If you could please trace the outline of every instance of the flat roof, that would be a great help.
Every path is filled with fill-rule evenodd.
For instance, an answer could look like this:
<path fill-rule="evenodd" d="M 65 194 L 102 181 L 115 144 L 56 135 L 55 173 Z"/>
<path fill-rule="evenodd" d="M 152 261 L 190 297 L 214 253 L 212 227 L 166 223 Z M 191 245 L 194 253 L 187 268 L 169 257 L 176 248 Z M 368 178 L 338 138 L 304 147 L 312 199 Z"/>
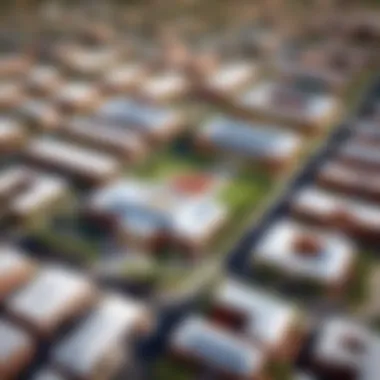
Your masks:
<path fill-rule="evenodd" d="M 66 369 L 76 375 L 81 376 L 91 375 L 101 360 L 108 354 L 110 350 L 122 343 L 125 336 L 136 328 L 136 325 L 146 313 L 145 307 L 141 304 L 129 298 L 109 295 L 104 298 L 93 312 L 53 350 L 53 362 L 63 369 Z"/>
<path fill-rule="evenodd" d="M 36 275 L 32 281 L 19 291 L 7 301 L 6 306 L 9 311 L 32 325 L 38 329 L 48 327 L 56 328 L 63 319 L 67 317 L 73 307 L 77 307 L 80 302 L 85 302 L 93 296 L 95 291 L 93 286 L 89 279 L 74 271 L 54 266 L 48 266 L 42 268 Z"/>
<path fill-rule="evenodd" d="M 329 284 L 331 282 L 338 281 L 348 273 L 353 262 L 354 258 L 355 244 L 342 234 L 306 228 L 292 220 L 282 220 L 273 225 L 262 237 L 258 243 L 253 247 L 252 254 L 252 262 L 257 264 L 261 262 L 272 265 L 289 273 Z M 304 236 L 315 239 L 318 245 L 318 252 L 304 255 L 296 250 L 294 245 L 297 239 L 301 238 Z"/>
<path fill-rule="evenodd" d="M 257 374 L 262 368 L 264 357 L 263 352 L 256 346 L 231 332 L 216 326 L 199 316 L 189 316 L 177 327 L 172 336 L 170 344 L 173 351 L 186 354 L 204 363 L 231 374 L 242 376 L 247 376 Z"/>
<path fill-rule="evenodd" d="M 247 315 L 248 319 L 245 334 L 254 341 L 257 340 L 263 344 L 270 346 L 274 346 L 280 343 L 285 337 L 291 325 L 294 321 L 297 312 L 294 306 L 287 302 L 276 297 L 269 293 L 247 285 L 234 279 L 227 279 L 217 288 L 214 299 L 214 302 L 225 305 L 233 309 L 239 310 Z"/>

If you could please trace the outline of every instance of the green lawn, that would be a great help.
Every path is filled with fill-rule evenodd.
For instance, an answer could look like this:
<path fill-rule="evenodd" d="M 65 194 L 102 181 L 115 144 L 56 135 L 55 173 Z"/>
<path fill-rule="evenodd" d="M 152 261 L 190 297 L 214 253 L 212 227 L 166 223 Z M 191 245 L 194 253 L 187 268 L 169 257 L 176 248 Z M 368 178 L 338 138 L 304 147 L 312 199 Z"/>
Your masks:
<path fill-rule="evenodd" d="M 75 255 L 84 262 L 89 264 L 94 263 L 98 260 L 100 252 L 100 248 L 96 241 L 66 234 L 62 234 L 55 231 L 49 228 L 40 230 L 31 235 L 53 250 L 61 252 L 66 252 L 71 255 Z"/>
<path fill-rule="evenodd" d="M 196 378 L 196 374 L 195 371 L 188 368 L 180 363 L 177 362 L 173 359 L 166 357 L 161 357 L 157 362 L 154 368 L 154 380 L 192 380 Z"/>
<path fill-rule="evenodd" d="M 359 250 L 357 254 L 357 260 L 356 264 L 354 268 L 354 274 L 352 280 L 350 281 L 348 289 L 346 293 L 346 301 L 351 309 L 355 309 L 361 306 L 366 299 L 368 294 L 368 281 L 371 268 L 375 263 L 373 255 L 369 252 Z"/>

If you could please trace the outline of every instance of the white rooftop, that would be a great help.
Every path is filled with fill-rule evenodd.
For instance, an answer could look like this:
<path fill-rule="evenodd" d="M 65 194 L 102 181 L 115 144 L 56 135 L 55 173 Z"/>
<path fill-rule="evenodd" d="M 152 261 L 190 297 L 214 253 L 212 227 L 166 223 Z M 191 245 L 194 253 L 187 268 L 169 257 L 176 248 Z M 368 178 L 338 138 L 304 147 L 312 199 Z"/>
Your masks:
<path fill-rule="evenodd" d="M 38 85 L 47 83 L 58 80 L 60 77 L 59 71 L 53 66 L 44 65 L 40 65 L 35 67 L 29 72 L 28 77 L 29 82 L 33 85 Z"/>
<path fill-rule="evenodd" d="M 354 141 L 350 141 L 343 145 L 337 152 L 340 157 L 347 158 L 355 160 L 364 164 L 375 164 L 380 165 L 380 151 L 379 146 Z"/>
<path fill-rule="evenodd" d="M 61 102 L 68 102 L 72 103 L 85 101 L 86 102 L 97 96 L 97 92 L 93 85 L 83 82 L 72 82 L 66 84 L 58 91 L 57 96 L 57 100 Z"/>
<path fill-rule="evenodd" d="M 60 374 L 54 370 L 52 369 L 47 368 L 39 371 L 32 377 L 32 380 L 65 380 L 65 378 Z"/>
<path fill-rule="evenodd" d="M 140 64 L 134 63 L 129 64 L 125 64 L 121 66 L 118 66 L 108 71 L 105 75 L 105 79 L 106 83 L 118 85 L 119 83 L 126 84 L 132 84 L 139 80 L 145 72 L 145 68 Z"/>
<path fill-rule="evenodd" d="M 6 244 L 2 244 L 0 247 L 0 279 L 9 276 L 28 265 L 30 262 L 23 253 L 19 251 L 16 247 Z"/>
<path fill-rule="evenodd" d="M 331 363 L 353 369 L 358 371 L 367 354 L 369 345 L 371 340 L 371 333 L 367 328 L 354 321 L 337 317 L 334 317 L 324 321 L 318 334 L 313 350 L 313 357 L 324 362 Z M 356 345 L 363 346 L 363 350 L 361 348 L 356 349 Z"/>
<path fill-rule="evenodd" d="M 33 343 L 31 337 L 21 329 L 12 323 L 6 320 L 2 319 L 0 321 L 0 364 L 3 368 L 9 362 L 13 361 L 15 356 L 17 356 L 20 352 L 24 352 L 26 350 L 33 349 Z"/>
<path fill-rule="evenodd" d="M 169 125 L 175 124 L 179 122 L 182 116 L 176 110 L 166 107 L 154 105 L 130 99 L 131 98 L 114 98 L 104 103 L 104 104 L 100 109 L 98 115 L 102 118 L 122 124 L 126 127 L 135 128 L 144 132 L 152 132 L 159 131 L 166 128 Z"/>
<path fill-rule="evenodd" d="M 163 229 L 167 229 L 177 236 L 192 239 L 200 239 L 211 231 L 226 215 L 226 210 L 218 201 L 208 194 L 197 196 L 189 196 L 178 194 L 166 184 L 146 182 L 132 179 L 117 182 L 95 193 L 90 204 L 96 209 L 110 212 L 118 216 L 121 222 L 130 230 L 135 230 L 141 233 Z"/>
<path fill-rule="evenodd" d="M 66 368 L 75 375 L 80 376 L 90 376 L 96 369 L 101 360 L 113 349 L 122 343 L 128 333 L 133 332 L 140 319 L 145 313 L 145 308 L 139 303 L 133 300 L 116 296 L 107 296 L 98 306 L 94 312 L 87 318 L 58 345 L 53 351 L 53 362 L 62 368 Z"/>
<path fill-rule="evenodd" d="M 214 299 L 217 304 L 221 304 L 242 312 L 246 314 L 248 318 L 247 326 L 245 331 L 248 337 L 254 341 L 264 344 L 269 348 L 275 347 L 283 341 L 296 316 L 296 309 L 288 303 L 268 293 L 255 289 L 235 280 L 229 279 L 224 282 L 217 290 Z"/>
<path fill-rule="evenodd" d="M 61 178 L 53 176 L 43 175 L 37 175 L 29 188 L 24 192 L 12 200 L 12 210 L 21 215 L 27 215 L 43 205 L 49 206 L 60 199 L 68 190 L 66 182 Z"/>
<path fill-rule="evenodd" d="M 240 337 L 236 336 L 232 333 L 221 329 L 198 316 L 190 316 L 178 326 L 171 339 L 171 345 L 172 349 L 186 353 L 215 368 L 228 373 L 242 376 L 247 376 L 256 374 L 260 371 L 263 364 L 263 354 L 258 347 Z"/>
<path fill-rule="evenodd" d="M 113 127 L 105 123 L 97 122 L 98 121 L 80 117 L 72 119 L 69 123 L 67 127 L 69 130 L 82 136 L 85 136 L 92 139 L 105 142 L 122 144 L 127 147 L 135 146 L 136 147 L 142 147 L 142 141 L 141 136 L 132 130 L 122 129 L 118 127 Z"/>
<path fill-rule="evenodd" d="M 85 277 L 75 272 L 61 268 L 55 267 L 45 267 L 39 272 L 31 282 L 8 300 L 7 307 L 15 314 L 22 317 L 30 323 L 39 327 L 50 326 L 50 322 L 56 320 L 60 321 L 62 317 L 72 306 L 85 299 L 92 296 L 93 292 L 93 287 L 90 281 Z"/>
<path fill-rule="evenodd" d="M 261 110 L 280 117 L 287 117 L 302 120 L 306 118 L 311 121 L 317 121 L 331 114 L 339 105 L 338 100 L 334 97 L 329 95 L 305 94 L 299 94 L 299 96 L 302 101 L 297 107 L 287 106 L 274 106 L 273 101 L 273 96 L 279 85 L 273 82 L 266 82 L 255 86 L 241 97 L 241 104 L 245 106 Z"/>
<path fill-rule="evenodd" d="M 252 254 L 253 263 L 265 263 L 276 267 L 290 274 L 307 278 L 319 281 L 323 283 L 330 283 L 341 280 L 348 273 L 354 258 L 354 244 L 347 238 L 339 234 L 319 231 L 315 230 L 311 231 L 292 221 L 288 220 L 284 220 L 275 224 L 264 234 L 259 242 L 254 248 Z M 295 244 L 297 239 L 301 238 L 306 235 L 311 236 L 317 241 L 320 246 L 320 252 L 310 255 L 304 255 L 296 250 Z"/>
<path fill-rule="evenodd" d="M 293 205 L 297 207 L 312 213 L 317 216 L 324 217 L 329 216 L 336 211 L 345 210 L 360 224 L 372 228 L 380 225 L 380 207 L 374 204 L 351 198 L 340 195 L 336 195 L 332 193 L 313 186 L 305 187 L 293 197 Z"/>
<path fill-rule="evenodd" d="M 240 85 L 244 84 L 254 76 L 257 74 L 257 66 L 252 63 L 244 61 L 234 62 L 222 65 L 220 68 L 213 73 L 211 75 L 207 80 L 207 84 L 212 88 L 216 90 L 225 91 Z"/>
<path fill-rule="evenodd" d="M 11 191 L 20 184 L 26 179 L 28 178 L 29 172 L 26 167 L 17 166 L 9 168 L 4 171 L 0 172 L 0 194 L 5 194 Z"/>
<path fill-rule="evenodd" d="M 9 118 L 4 117 L 0 117 L 0 139 L 6 139 L 14 137 L 14 136 L 23 135 L 23 130 L 20 124 L 16 122 L 16 121 Z"/>
<path fill-rule="evenodd" d="M 141 89 L 143 95 L 153 99 L 181 94 L 187 89 L 188 85 L 187 79 L 184 74 L 177 72 L 169 72 L 157 76 L 150 79 L 146 81 Z"/>
<path fill-rule="evenodd" d="M 254 123 L 250 123 L 238 120 L 221 117 L 217 117 L 206 124 L 200 134 L 207 138 L 214 144 L 224 149 L 233 151 L 237 154 L 241 154 L 261 158 L 285 158 L 294 154 L 299 147 L 301 142 L 301 138 L 292 132 L 281 130 L 272 126 Z"/>
<path fill-rule="evenodd" d="M 73 170 L 94 173 L 100 175 L 105 175 L 114 174 L 118 169 L 118 162 L 113 158 L 105 154 L 67 142 L 43 138 L 37 138 L 31 141 L 27 149 L 27 152 L 32 155 L 39 158 L 67 168 Z"/>

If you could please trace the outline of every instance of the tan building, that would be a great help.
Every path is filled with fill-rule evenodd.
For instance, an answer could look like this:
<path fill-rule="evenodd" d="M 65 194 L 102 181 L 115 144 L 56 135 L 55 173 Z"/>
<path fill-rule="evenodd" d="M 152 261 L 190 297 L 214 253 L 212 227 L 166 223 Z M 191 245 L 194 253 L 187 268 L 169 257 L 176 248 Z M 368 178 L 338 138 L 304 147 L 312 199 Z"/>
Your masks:
<path fill-rule="evenodd" d="M 324 188 L 330 189 L 334 191 L 338 191 L 344 194 L 354 196 L 378 203 L 380 202 L 380 172 L 374 172 L 373 170 L 354 168 L 347 164 L 343 164 L 337 161 L 333 161 L 324 165 L 318 173 L 317 181 L 318 185 Z"/>
<path fill-rule="evenodd" d="M 198 147 L 202 152 L 207 154 L 214 151 L 236 158 L 247 160 L 251 163 L 260 165 L 274 175 L 282 173 L 291 167 L 297 158 L 301 149 L 301 137 L 291 131 L 282 130 L 277 126 L 260 123 L 246 122 L 238 119 L 234 119 L 223 117 L 216 117 L 205 124 L 198 134 L 196 142 Z"/>
<path fill-rule="evenodd" d="M 0 256 L 0 299 L 1 301 L 30 280 L 35 272 L 35 267 L 34 263 L 15 247 L 7 244 L 2 244 L 0 248 L 1 253 Z"/>
<path fill-rule="evenodd" d="M 332 295 L 341 294 L 347 286 L 355 266 L 355 246 L 353 242 L 342 234 L 316 229 L 307 228 L 291 220 L 286 219 L 278 222 L 267 230 L 252 250 L 252 264 L 254 268 L 269 268 L 276 274 L 276 278 L 284 278 L 297 281 L 301 284 L 315 284 L 320 289 Z"/>
<path fill-rule="evenodd" d="M 126 359 L 123 347 L 128 342 L 150 329 L 151 318 L 144 306 L 134 300 L 113 295 L 106 295 L 90 315 L 86 318 L 72 331 L 66 336 L 60 344 L 53 349 L 52 356 L 52 362 L 55 367 L 59 368 L 61 372 L 78 379 L 91 380 L 95 378 L 108 379 L 112 377 Z"/>
<path fill-rule="evenodd" d="M 95 118 L 73 118 L 65 124 L 62 129 L 62 133 L 72 140 L 107 153 L 115 155 L 125 161 L 131 163 L 135 163 L 140 161 L 146 157 L 148 153 L 148 144 L 141 135 L 135 131 L 121 127 L 116 124 L 109 123 Z"/>
<path fill-rule="evenodd" d="M 60 88 L 63 83 L 63 79 L 58 69 L 53 66 L 41 65 L 35 66 L 29 71 L 25 80 L 25 84 L 27 89 L 32 95 L 37 96 L 51 96 Z"/>
<path fill-rule="evenodd" d="M 147 80 L 148 76 L 148 68 L 144 66 L 144 63 L 132 63 L 120 65 L 116 66 L 110 70 L 106 72 L 100 82 L 100 87 L 108 94 L 119 95 L 125 94 L 126 92 L 139 90 L 140 87 L 144 85 Z"/>
<path fill-rule="evenodd" d="M 244 112 L 250 115 L 266 118 L 283 122 L 290 127 L 299 129 L 303 134 L 317 134 L 327 127 L 339 117 L 341 110 L 341 104 L 339 100 L 336 96 L 326 93 L 321 94 L 302 91 L 288 83 L 276 82 L 264 82 L 254 86 L 249 90 L 236 102 L 236 106 Z"/>
<path fill-rule="evenodd" d="M 312 221 L 324 226 L 341 230 L 361 240 L 368 241 L 376 241 L 377 237 L 380 232 L 380 207 L 372 203 L 356 199 L 358 198 L 344 196 L 335 194 L 317 187 L 312 186 L 303 189 L 293 197 L 291 205 L 292 213 L 299 217 Z"/>
<path fill-rule="evenodd" d="M 1 319 L 0 322 L 0 378 L 6 380 L 14 380 L 21 372 L 27 368 L 33 358 L 35 351 L 35 344 L 30 336 L 26 332 L 7 320 Z"/>
<path fill-rule="evenodd" d="M 80 113 L 87 112 L 94 110 L 100 103 L 101 98 L 100 94 L 98 90 L 94 85 L 83 82 L 68 82 L 61 87 L 56 94 L 54 98 L 54 102 L 58 107 L 64 111 L 76 113 Z"/>
<path fill-rule="evenodd" d="M 253 344 L 246 337 L 224 328 L 200 316 L 195 315 L 188 317 L 178 325 L 173 334 L 169 343 L 170 353 L 173 359 L 192 369 L 195 377 L 198 377 L 202 368 L 206 367 L 215 374 L 218 379 L 225 380 L 264 380 L 263 371 L 266 363 L 266 359 L 265 355 L 258 345 Z"/>
<path fill-rule="evenodd" d="M 59 127 L 61 119 L 61 113 L 56 105 L 47 100 L 37 99 L 28 99 L 19 106 L 17 110 L 18 115 L 25 125 L 34 130 L 41 131 L 51 131 L 56 129 Z"/>
<path fill-rule="evenodd" d="M 17 321 L 43 337 L 51 337 L 60 328 L 66 323 L 81 315 L 89 309 L 94 302 L 96 294 L 94 286 L 90 280 L 80 274 L 73 271 L 58 267 L 48 266 L 40 269 L 33 280 L 6 301 L 6 309 Z"/>
<path fill-rule="evenodd" d="M 22 148 L 26 142 L 27 138 L 25 131 L 22 126 L 19 122 L 13 119 L 7 118 L 0 118 L 0 155 L 5 155 L 19 152 Z"/>
<path fill-rule="evenodd" d="M 120 169 L 120 165 L 116 159 L 103 153 L 98 152 L 94 150 L 82 147 L 77 144 L 46 138 L 36 138 L 30 142 L 25 152 L 26 157 L 40 166 L 55 170 L 61 173 L 68 175 L 81 182 L 92 185 L 99 185 L 104 184 L 114 179 L 118 176 Z"/>

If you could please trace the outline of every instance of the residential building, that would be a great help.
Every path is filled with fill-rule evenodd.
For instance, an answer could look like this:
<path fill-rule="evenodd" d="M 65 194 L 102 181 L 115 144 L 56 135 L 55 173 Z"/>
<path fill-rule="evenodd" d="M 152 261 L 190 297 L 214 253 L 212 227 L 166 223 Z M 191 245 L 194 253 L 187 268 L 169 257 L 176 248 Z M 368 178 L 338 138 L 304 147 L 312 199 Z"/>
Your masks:
<path fill-rule="evenodd" d="M 26 158 L 39 165 L 71 176 L 75 179 L 81 182 L 92 185 L 97 185 L 104 184 L 114 179 L 118 176 L 120 169 L 120 165 L 116 159 L 108 155 L 80 146 L 77 144 L 49 138 L 41 137 L 31 141 L 25 151 Z"/>
<path fill-rule="evenodd" d="M 37 65 L 30 70 L 27 75 L 26 80 L 26 87 L 30 93 L 36 96 L 50 96 L 54 94 L 60 87 L 63 83 L 63 79 L 58 69 L 53 66 L 43 65 Z"/>
<path fill-rule="evenodd" d="M 83 275 L 71 270 L 55 266 L 47 266 L 40 269 L 32 281 L 31 281 L 10 298 L 6 301 L 6 308 L 13 317 L 26 327 L 43 337 L 50 338 L 63 326 L 88 310 L 94 302 L 96 294 L 95 288 L 91 281 Z"/>
<path fill-rule="evenodd" d="M 35 272 L 35 266 L 32 260 L 28 258 L 25 254 L 12 245 L 3 243 L 0 248 L 1 252 L 0 259 L 0 300 L 2 301 L 12 293 L 30 280 Z"/>
<path fill-rule="evenodd" d="M 263 370 L 266 360 L 265 355 L 261 349 L 250 341 L 243 335 L 229 331 L 199 316 L 189 316 L 179 324 L 173 334 L 169 343 L 169 348 L 175 360 L 179 360 L 186 364 L 190 364 L 195 371 L 199 370 L 203 367 L 209 368 L 215 375 L 219 379 L 252 380 L 258 380 L 262 379 Z"/>
<path fill-rule="evenodd" d="M 148 153 L 148 145 L 141 134 L 133 130 L 123 128 L 117 124 L 109 123 L 95 118 L 75 117 L 67 122 L 62 129 L 62 133 L 71 139 L 95 149 L 114 155 L 130 163 L 135 163 L 140 161 L 146 157 Z"/>
<path fill-rule="evenodd" d="M 77 112 L 79 113 L 92 111 L 99 105 L 101 98 L 100 94 L 98 90 L 94 85 L 84 82 L 68 82 L 62 86 L 54 96 L 54 101 L 60 109 L 70 112 Z"/>
<path fill-rule="evenodd" d="M 226 221 L 227 215 L 226 208 L 216 200 L 216 190 L 218 186 L 214 178 L 203 174 L 175 177 L 173 181 L 158 183 L 131 179 L 117 182 L 95 193 L 87 206 L 86 214 L 93 221 L 99 220 L 106 223 L 111 230 L 116 231 L 120 238 L 128 244 L 135 244 L 156 251 L 166 246 L 176 247 L 193 257 L 198 257 Z"/>
<path fill-rule="evenodd" d="M 14 324 L 2 318 L 0 320 L 0 378 L 6 380 L 13 380 L 25 370 L 33 358 L 36 348 L 35 343 L 30 335 L 25 332 L 25 331 Z"/>
<path fill-rule="evenodd" d="M 332 228 L 343 231 L 361 240 L 370 241 L 377 238 L 376 237 L 380 231 L 380 208 L 374 204 L 332 193 L 316 187 L 310 186 L 303 189 L 293 197 L 291 205 L 292 212 L 297 216 L 320 224 Z"/>
<path fill-rule="evenodd" d="M 209 319 L 229 330 L 237 331 L 249 341 L 258 346 L 272 359 L 279 358 L 290 357 L 292 352 L 294 356 L 296 347 L 299 342 L 299 338 L 296 333 L 296 327 L 299 322 L 299 316 L 296 308 L 290 304 L 264 291 L 259 290 L 235 279 L 229 279 L 222 282 L 217 288 L 212 299 L 212 307 L 209 315 Z"/>
<path fill-rule="evenodd" d="M 229 153 L 235 156 L 244 158 L 261 165 L 274 173 L 282 172 L 294 162 L 300 150 L 301 142 L 301 137 L 290 131 L 284 131 L 274 127 L 262 124 L 245 122 L 240 120 L 218 117 L 208 122 L 201 130 L 198 134 L 197 143 L 203 151 L 208 152 L 215 150 L 222 152 Z"/>
<path fill-rule="evenodd" d="M 291 220 L 281 220 L 267 230 L 260 240 L 254 247 L 252 253 L 252 266 L 267 266 L 276 270 L 277 275 L 313 282 L 330 291 L 343 290 L 349 280 L 355 265 L 355 245 L 346 237 L 339 233 L 307 228 Z"/>
<path fill-rule="evenodd" d="M 294 87 L 290 84 L 278 82 L 265 82 L 255 86 L 244 94 L 236 105 L 248 112 L 284 122 L 295 128 L 299 128 L 304 134 L 317 133 L 335 121 L 340 112 L 340 104 L 338 98 L 327 93 L 316 93 L 303 91 Z"/>
<path fill-rule="evenodd" d="M 52 356 L 52 364 L 62 372 L 75 378 L 86 379 L 90 380 L 96 377 L 103 378 L 111 378 L 127 358 L 124 350 L 127 342 L 131 342 L 134 337 L 140 336 L 151 328 L 151 318 L 146 308 L 135 300 L 114 295 L 107 295 L 88 316 L 53 349 Z"/>
<path fill-rule="evenodd" d="M 184 121 L 181 113 L 169 107 L 160 105 L 154 105 L 145 101 L 139 101 L 128 98 L 115 98 L 108 101 L 102 106 L 97 114 L 98 117 L 107 121 L 116 123 L 126 128 L 135 130 L 145 136 L 153 142 L 168 142 L 181 132 L 184 128 Z"/>

